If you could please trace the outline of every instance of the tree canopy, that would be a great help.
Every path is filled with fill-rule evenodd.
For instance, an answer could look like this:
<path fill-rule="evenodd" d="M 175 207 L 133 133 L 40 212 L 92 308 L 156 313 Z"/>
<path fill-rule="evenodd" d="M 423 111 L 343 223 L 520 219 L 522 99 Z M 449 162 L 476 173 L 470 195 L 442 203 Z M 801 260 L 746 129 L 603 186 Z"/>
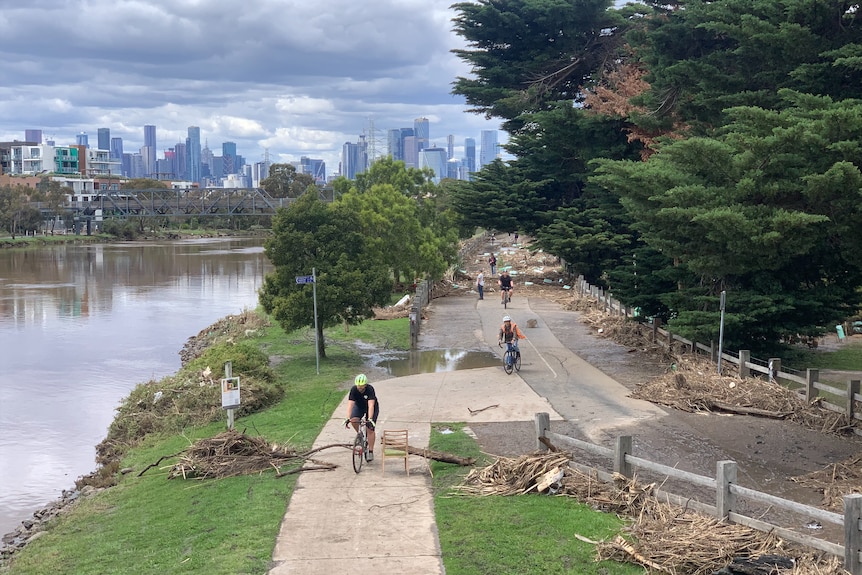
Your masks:
<path fill-rule="evenodd" d="M 717 337 L 719 293 L 727 290 L 729 341 L 741 346 L 766 347 L 794 334 L 818 335 L 859 308 L 862 271 L 859 228 L 862 190 L 859 120 L 862 83 L 862 13 L 859 3 L 824 0 L 652 0 L 619 8 L 607 2 L 578 0 L 481 1 L 455 4 L 454 30 L 466 40 L 469 48 L 455 51 L 472 68 L 473 78 L 457 78 L 452 91 L 465 97 L 475 112 L 504 120 L 514 161 L 484 168 L 472 182 L 459 183 L 453 190 L 453 204 L 467 224 L 508 229 L 517 204 L 523 207 L 521 228 L 533 234 L 539 247 L 560 256 L 591 282 L 608 286 L 626 303 L 668 320 L 675 332 L 704 341 Z"/>

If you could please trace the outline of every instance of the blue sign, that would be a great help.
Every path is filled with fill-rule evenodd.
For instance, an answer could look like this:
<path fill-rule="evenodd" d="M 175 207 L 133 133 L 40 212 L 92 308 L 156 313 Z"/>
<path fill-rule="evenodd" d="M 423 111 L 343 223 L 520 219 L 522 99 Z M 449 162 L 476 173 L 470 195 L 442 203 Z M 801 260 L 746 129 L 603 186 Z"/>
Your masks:
<path fill-rule="evenodd" d="M 296 276 L 296 283 L 299 284 L 303 284 L 314 283 L 314 276 L 312 275 L 308 275 L 304 276 Z"/>

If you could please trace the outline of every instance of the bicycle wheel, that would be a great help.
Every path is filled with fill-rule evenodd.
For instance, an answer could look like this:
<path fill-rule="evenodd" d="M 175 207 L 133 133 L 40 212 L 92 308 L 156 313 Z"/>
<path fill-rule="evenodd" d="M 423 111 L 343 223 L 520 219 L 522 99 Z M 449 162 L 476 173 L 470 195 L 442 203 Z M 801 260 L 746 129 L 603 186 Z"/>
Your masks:
<path fill-rule="evenodd" d="M 515 354 L 513 365 L 515 370 L 520 371 L 521 365 L 521 356 L 519 352 Z"/>
<path fill-rule="evenodd" d="M 363 464 L 364 456 L 364 438 L 362 434 L 358 432 L 353 445 L 353 466 L 355 473 L 359 473 Z"/>
<path fill-rule="evenodd" d="M 504 297 L 504 309 L 507 309 L 507 307 L 509 300 L 509 298 L 508 291 Z"/>
<path fill-rule="evenodd" d="M 508 374 L 512 374 L 514 367 L 514 363 L 511 351 L 507 351 L 504 355 L 504 371 Z"/>

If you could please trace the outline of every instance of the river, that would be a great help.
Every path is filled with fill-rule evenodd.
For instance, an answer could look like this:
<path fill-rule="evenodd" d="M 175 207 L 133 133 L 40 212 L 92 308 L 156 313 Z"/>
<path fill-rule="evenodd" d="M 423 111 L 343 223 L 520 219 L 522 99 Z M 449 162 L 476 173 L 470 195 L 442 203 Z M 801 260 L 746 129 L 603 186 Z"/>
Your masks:
<path fill-rule="evenodd" d="M 23 520 L 73 486 L 75 479 L 96 469 L 95 446 L 104 439 L 118 404 L 137 384 L 172 374 L 180 367 L 179 353 L 187 339 L 223 317 L 257 307 L 257 294 L 266 273 L 272 270 L 259 239 L 218 238 L 159 242 L 139 242 L 0 250 L 0 423 L 0 534 L 10 532 Z"/>

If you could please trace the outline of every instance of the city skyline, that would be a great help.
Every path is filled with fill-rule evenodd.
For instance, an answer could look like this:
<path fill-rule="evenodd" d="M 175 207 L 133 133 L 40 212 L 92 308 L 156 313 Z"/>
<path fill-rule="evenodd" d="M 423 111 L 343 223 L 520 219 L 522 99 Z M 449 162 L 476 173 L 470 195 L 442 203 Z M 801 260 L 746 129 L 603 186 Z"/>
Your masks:
<path fill-rule="evenodd" d="M 345 0 L 321 0 L 313 4 L 296 0 L 265 0 L 241 9 L 222 0 L 201 4 L 175 3 L 164 0 L 118 4 L 95 0 L 41 6 L 20 5 L 11 10 L 17 23 L 0 40 L 6 58 L 0 68 L 0 141 L 19 140 L 24 129 L 39 128 L 58 144 L 71 144 L 84 131 L 95 144 L 98 128 L 110 128 L 111 137 L 122 137 L 126 151 L 137 151 L 145 145 L 142 126 L 155 125 L 158 157 L 175 144 L 185 142 L 188 126 L 200 126 L 202 140 L 216 151 L 223 141 L 233 141 L 249 163 L 262 160 L 267 151 L 272 161 L 298 163 L 302 156 L 322 159 L 335 168 L 345 142 L 354 142 L 373 125 L 382 140 L 386 129 L 398 127 L 419 116 L 427 117 L 432 125 L 431 144 L 446 148 L 446 137 L 453 134 L 457 156 L 462 156 L 464 138 L 477 138 L 482 129 L 500 129 L 499 122 L 466 112 L 464 99 L 449 92 L 457 76 L 469 76 L 469 68 L 450 51 L 466 47 L 451 30 L 452 10 L 446 6 L 402 0 L 387 0 L 361 5 Z M 29 35 L 36 28 L 66 49 L 58 51 Z M 166 35 L 177 40 L 169 45 L 152 40 Z"/>

